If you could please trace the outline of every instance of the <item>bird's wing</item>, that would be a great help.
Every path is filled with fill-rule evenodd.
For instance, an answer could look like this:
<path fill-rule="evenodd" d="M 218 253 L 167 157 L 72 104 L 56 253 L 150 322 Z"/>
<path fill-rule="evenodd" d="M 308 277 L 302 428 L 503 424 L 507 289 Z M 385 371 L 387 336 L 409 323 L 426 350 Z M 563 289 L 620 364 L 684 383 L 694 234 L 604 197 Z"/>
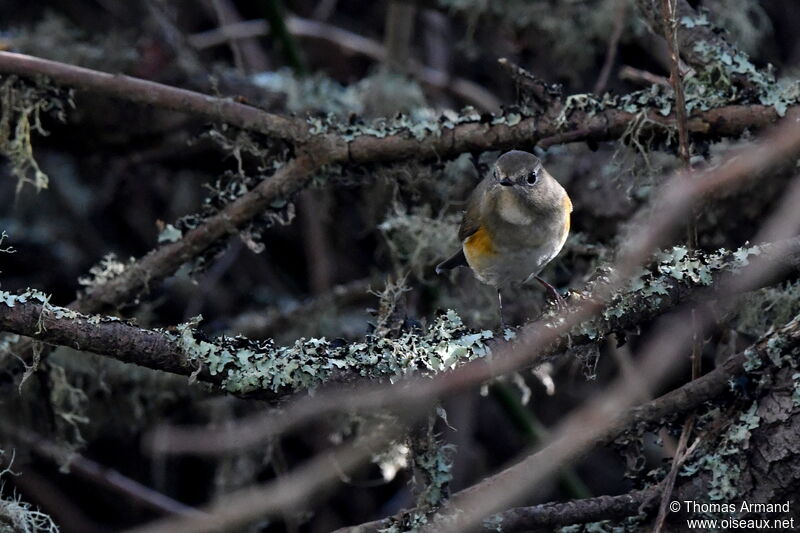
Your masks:
<path fill-rule="evenodd" d="M 458 235 L 459 240 L 463 242 L 467 238 L 477 232 L 480 227 L 481 200 L 488 185 L 487 179 L 483 179 L 476 187 L 468 199 L 466 207 L 459 230 Z"/>

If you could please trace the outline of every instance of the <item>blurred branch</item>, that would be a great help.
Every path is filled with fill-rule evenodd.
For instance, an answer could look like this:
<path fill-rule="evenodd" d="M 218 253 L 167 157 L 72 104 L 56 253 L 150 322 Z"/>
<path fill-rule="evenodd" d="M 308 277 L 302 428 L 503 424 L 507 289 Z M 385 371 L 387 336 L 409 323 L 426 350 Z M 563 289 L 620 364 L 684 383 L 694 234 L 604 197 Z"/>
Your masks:
<path fill-rule="evenodd" d="M 620 69 L 619 74 L 620 79 L 631 81 L 647 86 L 655 84 L 667 87 L 670 87 L 669 80 L 663 77 L 644 70 L 625 65 Z"/>
<path fill-rule="evenodd" d="M 330 24 L 287 14 L 286 22 L 289 32 L 298 37 L 325 40 L 337 46 L 345 53 L 355 55 L 363 55 L 379 63 L 385 62 L 387 55 L 386 48 L 380 43 Z M 494 112 L 500 110 L 500 102 L 493 94 L 483 87 L 467 79 L 450 76 L 446 73 L 427 66 L 410 57 L 408 73 L 422 83 L 436 90 L 449 92 L 455 96 L 483 110 Z M 251 20 L 192 35 L 188 38 L 194 46 L 201 49 L 226 43 L 230 39 L 266 35 L 270 31 L 268 26 L 264 20 Z"/>
<path fill-rule="evenodd" d="M 111 468 L 106 467 L 71 450 L 66 449 L 48 440 L 25 428 L 13 426 L 0 420 L 0 433 L 6 436 L 18 446 L 32 451 L 61 467 L 67 467 L 70 472 L 108 490 L 112 491 L 133 503 L 160 513 L 170 515 L 203 515 L 203 513 L 152 489 L 130 478 Z"/>
<path fill-rule="evenodd" d="M 231 39 L 228 41 L 231 48 L 236 66 L 242 72 L 257 72 L 266 70 L 269 66 L 269 61 L 258 40 L 251 37 L 239 39 Z M 235 5 L 229 0 L 209 0 L 220 25 L 225 26 L 243 21 Z"/>
<path fill-rule="evenodd" d="M 601 71 L 592 91 L 596 94 L 602 94 L 606 88 L 610 74 L 616 59 L 620 39 L 627 21 L 628 5 L 629 0 L 616 0 L 615 11 L 613 19 L 613 28 L 609 41 L 604 62 Z"/>
<path fill-rule="evenodd" d="M 505 470 L 453 495 L 443 511 L 448 512 L 458 509 L 473 511 L 476 502 L 490 492 L 514 491 L 514 489 L 535 484 L 554 472 L 560 466 L 581 456 L 594 446 L 610 444 L 629 427 L 641 428 L 658 423 L 665 418 L 691 410 L 729 391 L 730 380 L 745 373 L 744 364 L 748 359 L 759 358 L 767 362 L 774 345 L 781 345 L 781 353 L 789 353 L 800 345 L 800 317 L 796 317 L 791 322 L 765 336 L 746 350 L 730 358 L 714 370 L 654 400 L 621 412 L 618 408 L 627 403 L 658 376 L 668 368 L 670 362 L 658 361 L 665 354 L 659 349 L 652 350 L 639 365 L 638 380 L 631 381 L 622 375 L 608 392 L 586 402 L 584 406 L 561 423 L 556 431 L 557 437 L 546 447 Z M 507 511 L 514 527 L 509 529 L 503 521 L 489 520 L 488 524 L 503 531 L 525 531 L 552 524 L 564 525 L 586 520 L 596 520 L 593 512 L 604 508 L 610 512 L 630 511 L 636 515 L 639 505 L 624 506 L 624 496 L 604 501 L 596 498 L 559 504 L 551 504 Z M 374 533 L 402 520 L 403 516 L 412 514 L 415 510 L 408 510 L 399 515 L 379 521 L 339 530 L 343 533 Z M 673 352 L 671 359 L 677 359 L 682 350 L 664 345 Z M 450 531 L 455 524 L 445 521 L 435 524 L 448 524 L 443 530 Z M 463 519 L 447 514 L 455 521 Z M 504 512 L 494 516 L 502 519 Z"/>
<path fill-rule="evenodd" d="M 168 518 L 133 529 L 128 533 L 217 533 L 223 531 L 242 531 L 244 526 L 267 516 L 279 516 L 291 509 L 296 509 L 308 504 L 309 500 L 342 479 L 342 472 L 347 473 L 370 460 L 375 451 L 398 435 L 400 427 L 389 428 L 383 427 L 374 430 L 368 435 L 330 451 L 321 452 L 289 473 L 263 485 L 244 489 L 221 497 L 210 505 L 202 509 L 206 514 L 202 516 L 176 517 Z"/>
<path fill-rule="evenodd" d="M 490 391 L 515 425 L 525 436 L 529 446 L 533 446 L 546 439 L 548 435 L 548 429 L 542 424 L 529 407 L 523 405 L 519 398 L 512 392 L 512 387 L 500 380 L 491 386 Z M 572 466 L 568 465 L 559 473 L 559 482 L 563 490 L 570 496 L 577 498 L 588 498 L 592 495 L 589 489 Z"/>
<path fill-rule="evenodd" d="M 368 293 L 369 287 L 377 281 L 372 278 L 365 278 L 334 287 L 329 291 L 299 304 L 287 310 L 272 309 L 264 311 L 253 311 L 244 313 L 234 318 L 230 326 L 229 330 L 235 333 L 258 339 L 271 337 L 279 330 L 290 327 L 296 321 L 320 314 L 326 310 L 338 309 L 375 297 Z"/>
<path fill-rule="evenodd" d="M 397 72 L 403 73 L 407 71 L 410 64 L 411 55 L 410 50 L 411 39 L 415 24 L 416 14 L 416 6 L 395 0 L 389 0 L 384 21 L 384 45 L 386 50 L 385 61 L 385 68 Z"/>

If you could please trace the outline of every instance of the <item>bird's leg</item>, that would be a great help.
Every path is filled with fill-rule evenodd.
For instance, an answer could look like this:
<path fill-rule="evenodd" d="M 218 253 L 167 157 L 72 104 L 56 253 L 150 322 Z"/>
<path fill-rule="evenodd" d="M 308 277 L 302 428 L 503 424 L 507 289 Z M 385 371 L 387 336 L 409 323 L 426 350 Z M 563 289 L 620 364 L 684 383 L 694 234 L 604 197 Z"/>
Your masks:
<path fill-rule="evenodd" d="M 551 297 L 555 302 L 558 309 L 562 309 L 566 307 L 566 303 L 563 297 L 558 293 L 557 289 L 543 279 L 537 275 L 533 276 L 547 291 Z"/>
<path fill-rule="evenodd" d="M 506 327 L 503 316 L 502 296 L 500 288 L 497 288 L 498 302 L 498 308 L 501 328 L 501 332 L 504 336 L 504 334 Z"/>

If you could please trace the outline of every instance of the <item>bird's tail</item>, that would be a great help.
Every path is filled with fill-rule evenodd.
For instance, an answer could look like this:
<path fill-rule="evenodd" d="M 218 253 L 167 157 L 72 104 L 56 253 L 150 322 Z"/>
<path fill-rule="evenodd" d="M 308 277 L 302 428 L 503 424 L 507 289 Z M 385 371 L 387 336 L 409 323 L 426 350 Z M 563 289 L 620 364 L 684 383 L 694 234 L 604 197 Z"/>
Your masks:
<path fill-rule="evenodd" d="M 450 270 L 462 266 L 468 266 L 467 260 L 462 250 L 460 250 L 450 258 L 437 265 L 435 270 L 437 274 L 441 274 L 444 270 Z"/>

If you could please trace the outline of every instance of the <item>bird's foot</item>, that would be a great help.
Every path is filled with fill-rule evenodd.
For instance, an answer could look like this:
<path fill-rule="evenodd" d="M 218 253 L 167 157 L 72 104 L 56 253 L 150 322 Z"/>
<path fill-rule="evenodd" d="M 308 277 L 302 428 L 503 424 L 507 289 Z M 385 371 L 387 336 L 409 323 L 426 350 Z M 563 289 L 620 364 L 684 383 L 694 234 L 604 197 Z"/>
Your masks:
<path fill-rule="evenodd" d="M 567 305 L 566 301 L 556 288 L 547 282 L 539 276 L 535 276 L 535 279 L 545 288 L 550 299 L 555 302 L 556 308 L 560 311 L 566 310 Z"/>

